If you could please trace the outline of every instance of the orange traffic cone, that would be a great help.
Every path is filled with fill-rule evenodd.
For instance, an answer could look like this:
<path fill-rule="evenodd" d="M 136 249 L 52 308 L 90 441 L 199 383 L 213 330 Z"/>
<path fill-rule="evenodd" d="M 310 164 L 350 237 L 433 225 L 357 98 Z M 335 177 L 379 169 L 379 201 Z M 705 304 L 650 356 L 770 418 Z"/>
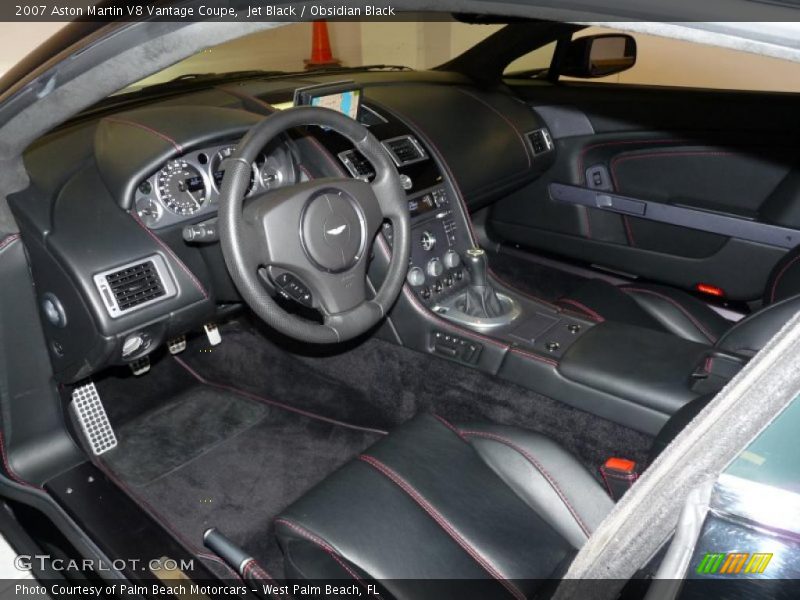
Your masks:
<path fill-rule="evenodd" d="M 327 24 L 324 20 L 313 21 L 311 58 L 304 61 L 307 69 L 311 69 L 326 66 L 338 66 L 342 63 L 332 55 L 328 31 Z"/>

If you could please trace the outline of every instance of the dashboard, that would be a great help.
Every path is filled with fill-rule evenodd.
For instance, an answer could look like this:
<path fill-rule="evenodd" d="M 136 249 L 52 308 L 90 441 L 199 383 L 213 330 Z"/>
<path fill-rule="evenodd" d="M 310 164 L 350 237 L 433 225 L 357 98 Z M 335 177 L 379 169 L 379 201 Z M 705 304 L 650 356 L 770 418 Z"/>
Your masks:
<path fill-rule="evenodd" d="M 240 82 L 236 85 L 165 97 L 72 122 L 36 142 L 24 156 L 32 186 L 8 199 L 25 241 L 42 307 L 42 319 L 57 380 L 70 383 L 112 364 L 130 364 L 143 359 L 156 347 L 214 320 L 219 310 L 242 301 L 229 276 L 216 237 L 203 239 L 186 236 L 187 228 L 196 230 L 215 220 L 226 159 L 250 128 L 274 111 L 292 105 L 299 90 L 320 87 L 307 103 L 334 103 L 352 112 L 375 136 L 395 163 L 407 195 L 412 227 L 412 250 L 407 282 L 415 297 L 429 307 L 466 284 L 458 255 L 473 244 L 468 209 L 477 208 L 535 179 L 554 162 L 554 150 L 539 151 L 534 144 L 535 133 L 547 132 L 535 111 L 506 93 L 480 91 L 452 75 L 440 73 L 367 73 L 353 75 L 359 94 L 346 98 L 325 92 L 340 81 L 328 77 Z M 371 165 L 341 135 L 313 125 L 289 131 L 265 148 L 251 166 L 250 196 L 312 178 L 353 177 L 368 181 L 375 175 Z M 393 233 L 387 223 L 382 234 L 390 245 Z"/>
<path fill-rule="evenodd" d="M 134 194 L 134 209 L 144 224 L 151 229 L 158 229 L 184 222 L 195 217 L 216 214 L 221 187 L 224 175 L 223 161 L 231 156 L 236 148 L 236 143 L 231 141 L 222 144 L 206 147 L 169 159 L 162 167 L 136 186 Z M 251 176 L 247 197 L 296 183 L 299 179 L 292 155 L 286 148 L 279 146 L 263 150 L 251 167 Z"/>

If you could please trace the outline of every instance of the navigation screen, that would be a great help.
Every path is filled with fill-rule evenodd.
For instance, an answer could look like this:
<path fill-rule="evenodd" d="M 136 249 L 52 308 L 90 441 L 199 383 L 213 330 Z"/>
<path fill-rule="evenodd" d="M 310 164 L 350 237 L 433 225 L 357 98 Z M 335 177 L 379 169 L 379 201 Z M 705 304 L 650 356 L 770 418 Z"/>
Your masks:
<path fill-rule="evenodd" d="M 341 92 L 312 97 L 310 104 L 314 106 L 326 108 L 338 111 L 355 120 L 357 118 L 360 98 L 360 90 L 351 90 Z"/>

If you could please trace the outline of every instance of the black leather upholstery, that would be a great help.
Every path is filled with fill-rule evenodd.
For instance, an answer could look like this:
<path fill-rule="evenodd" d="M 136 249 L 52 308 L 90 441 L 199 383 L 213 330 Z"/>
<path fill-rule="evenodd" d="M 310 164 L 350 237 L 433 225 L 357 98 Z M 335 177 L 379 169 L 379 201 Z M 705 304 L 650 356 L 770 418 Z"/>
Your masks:
<path fill-rule="evenodd" d="M 560 304 L 573 310 L 580 310 L 594 317 L 667 332 L 692 341 L 715 346 L 720 349 L 747 355 L 755 354 L 800 308 L 800 246 L 786 254 L 773 269 L 768 279 L 763 298 L 764 308 L 737 323 L 727 320 L 697 298 L 675 288 L 649 284 L 615 286 L 603 280 L 589 280 L 569 296 L 558 300 Z"/>
<path fill-rule="evenodd" d="M 316 579 L 365 578 L 381 580 L 385 596 L 399 598 L 442 597 L 420 580 L 469 580 L 458 591 L 458 598 L 529 597 L 547 579 L 561 575 L 574 554 L 613 506 L 613 502 L 589 472 L 555 442 L 534 433 L 506 426 L 472 424 L 455 427 L 432 415 L 421 415 L 399 428 L 303 496 L 274 521 L 285 559 L 287 577 Z"/>

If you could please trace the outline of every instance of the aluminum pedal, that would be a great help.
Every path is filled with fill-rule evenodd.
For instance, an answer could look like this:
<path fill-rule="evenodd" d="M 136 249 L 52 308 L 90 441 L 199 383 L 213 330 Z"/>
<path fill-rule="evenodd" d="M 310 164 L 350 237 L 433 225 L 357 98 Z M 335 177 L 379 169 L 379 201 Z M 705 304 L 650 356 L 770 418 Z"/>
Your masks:
<path fill-rule="evenodd" d="M 216 323 L 207 323 L 204 327 L 208 340 L 209 344 L 213 346 L 219 345 L 222 341 L 221 334 Z"/>
<path fill-rule="evenodd" d="M 129 363 L 129 366 L 134 376 L 138 376 L 142 375 L 146 373 L 150 370 L 151 366 L 149 356 L 145 356 Z"/>
<path fill-rule="evenodd" d="M 109 451 L 117 446 L 117 439 L 108 418 L 100 397 L 93 381 L 88 382 L 74 389 L 72 393 L 72 400 L 70 407 L 74 416 L 80 427 L 86 441 L 93 454 L 97 456 Z"/>
<path fill-rule="evenodd" d="M 187 343 L 185 335 L 181 335 L 168 341 L 168 349 L 171 355 L 176 355 L 184 351 L 187 347 Z"/>

